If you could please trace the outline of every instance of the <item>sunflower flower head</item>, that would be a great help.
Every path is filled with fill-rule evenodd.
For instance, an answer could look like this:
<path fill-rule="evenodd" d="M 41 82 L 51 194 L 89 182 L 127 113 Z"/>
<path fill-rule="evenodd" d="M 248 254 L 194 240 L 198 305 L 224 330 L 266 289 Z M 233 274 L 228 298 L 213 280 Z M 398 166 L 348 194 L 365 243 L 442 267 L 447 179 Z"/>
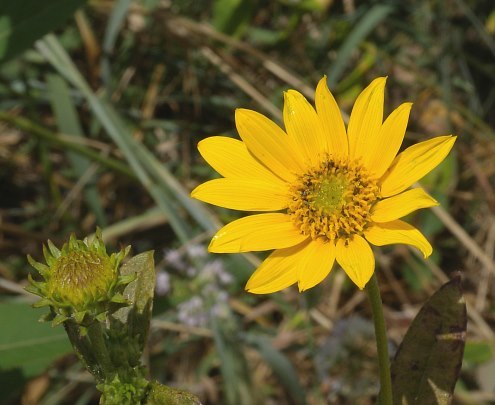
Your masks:
<path fill-rule="evenodd" d="M 272 293 L 298 282 L 300 292 L 313 287 L 328 275 L 336 261 L 361 290 L 374 273 L 375 261 L 370 244 L 378 246 L 400 243 L 415 246 L 428 258 L 433 248 L 420 231 L 400 218 L 418 209 L 439 205 L 421 188 L 408 188 L 442 162 L 457 139 L 452 135 L 440 136 L 414 145 L 398 153 L 403 140 L 412 103 L 403 103 L 383 121 L 384 89 L 387 78 L 377 78 L 359 95 L 352 110 L 347 128 L 344 124 L 339 108 L 323 76 L 317 87 L 315 97 L 316 109 L 298 91 L 290 90 L 284 94 L 283 118 L 285 130 L 261 114 L 244 108 L 236 110 L 236 126 L 242 141 L 220 136 L 206 138 L 197 145 L 201 155 L 222 177 L 202 184 L 192 191 L 192 197 L 216 205 L 236 210 L 261 212 L 234 221 L 221 228 L 212 239 L 208 250 L 215 253 L 235 253 L 253 251 L 274 250 L 249 279 L 245 289 L 253 293 Z"/>
<path fill-rule="evenodd" d="M 87 314 L 93 318 L 104 314 L 110 302 L 121 304 L 126 303 L 120 291 L 133 279 L 119 274 L 119 264 L 129 251 L 130 247 L 125 248 L 119 252 L 108 255 L 104 244 L 102 240 L 101 231 L 97 230 L 96 234 L 92 241 L 76 239 L 73 234 L 60 250 L 50 240 L 43 249 L 46 264 L 40 263 L 28 256 L 29 263 L 39 272 L 43 279 L 42 281 L 36 281 L 29 275 L 29 286 L 25 289 L 41 297 L 41 300 L 34 304 L 35 307 L 49 306 L 52 310 L 47 319 L 52 320 L 55 325 L 70 318 L 81 324 Z"/>

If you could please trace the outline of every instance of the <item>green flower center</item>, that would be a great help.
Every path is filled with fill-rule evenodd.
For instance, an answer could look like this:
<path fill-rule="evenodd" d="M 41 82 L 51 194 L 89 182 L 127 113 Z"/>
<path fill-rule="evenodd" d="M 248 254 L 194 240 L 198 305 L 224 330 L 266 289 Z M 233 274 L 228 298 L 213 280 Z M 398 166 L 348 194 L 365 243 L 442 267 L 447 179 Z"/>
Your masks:
<path fill-rule="evenodd" d="M 317 209 L 321 209 L 324 214 L 330 215 L 341 209 L 344 204 L 348 201 L 346 194 L 348 187 L 347 179 L 343 176 L 336 176 L 322 179 L 320 183 L 315 183 L 313 189 L 308 190 L 311 197 L 308 199 L 313 206 Z"/>
<path fill-rule="evenodd" d="M 76 308 L 83 308 L 88 302 L 95 302 L 105 298 L 111 284 L 114 280 L 115 276 L 113 267 L 109 258 L 92 251 L 71 251 L 60 256 L 52 266 L 52 274 L 48 283 L 50 293 L 59 300 L 68 302 Z"/>
<path fill-rule="evenodd" d="M 361 234 L 371 221 L 370 214 L 372 206 L 379 199 L 379 188 L 376 182 L 358 161 L 336 160 L 328 158 L 317 167 L 300 176 L 290 189 L 291 199 L 288 209 L 288 213 L 294 223 L 304 235 L 309 235 L 313 239 L 321 238 L 327 241 L 333 241 L 340 238 L 349 239 L 355 234 Z"/>

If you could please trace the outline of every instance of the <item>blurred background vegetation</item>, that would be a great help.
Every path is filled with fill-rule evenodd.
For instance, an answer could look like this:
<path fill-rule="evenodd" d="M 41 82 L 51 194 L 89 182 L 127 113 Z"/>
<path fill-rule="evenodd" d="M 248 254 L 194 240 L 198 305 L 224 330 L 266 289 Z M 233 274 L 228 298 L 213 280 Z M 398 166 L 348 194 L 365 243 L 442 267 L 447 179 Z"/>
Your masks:
<path fill-rule="evenodd" d="M 187 196 L 194 186 L 217 175 L 199 157 L 195 144 L 206 136 L 222 134 L 235 137 L 234 108 L 241 107 L 257 110 L 280 122 L 283 89 L 297 88 L 312 100 L 316 83 L 324 73 L 343 111 L 349 113 L 356 96 L 375 76 L 389 75 L 386 97 L 386 113 L 405 101 L 415 102 L 404 145 L 453 132 L 459 137 L 454 150 L 443 164 L 420 183 L 443 205 L 410 218 L 429 237 L 435 252 L 427 262 L 405 246 L 393 246 L 376 253 L 392 354 L 420 306 L 455 271 L 462 271 L 469 318 L 465 356 L 453 402 L 460 404 L 495 403 L 495 267 L 493 260 L 495 245 L 495 6 L 492 0 L 355 1 L 351 0 L 209 0 L 89 0 L 30 0 L 22 2 L 2 1 L 0 8 L 0 404 L 95 404 L 99 396 L 90 377 L 72 353 L 63 329 L 35 322 L 41 313 L 29 307 L 34 298 L 22 290 L 30 270 L 25 255 L 41 259 L 41 244 L 49 238 L 59 246 L 71 232 L 82 238 L 101 226 L 110 252 L 132 243 L 134 254 L 154 248 L 157 267 L 157 286 L 150 340 L 145 360 L 154 379 L 196 393 L 205 404 L 368 404 L 374 401 L 379 386 L 370 310 L 364 294 L 356 289 L 337 267 L 323 284 L 301 295 L 293 288 L 266 296 L 247 295 L 242 288 L 262 255 L 212 255 L 205 253 L 210 237 L 221 224 L 236 218 L 239 213 L 200 204 Z"/>

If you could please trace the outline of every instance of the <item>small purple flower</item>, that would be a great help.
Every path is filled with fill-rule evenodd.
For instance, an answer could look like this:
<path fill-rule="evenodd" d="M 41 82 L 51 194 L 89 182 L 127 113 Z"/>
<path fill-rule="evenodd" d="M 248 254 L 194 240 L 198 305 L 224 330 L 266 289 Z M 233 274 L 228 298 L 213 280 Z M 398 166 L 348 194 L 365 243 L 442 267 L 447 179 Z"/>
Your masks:
<path fill-rule="evenodd" d="M 169 293 L 171 288 L 170 277 L 170 276 L 167 272 L 163 271 L 158 271 L 156 278 L 155 291 L 156 295 L 161 296 L 163 296 Z"/>
<path fill-rule="evenodd" d="M 187 251 L 187 253 L 191 259 L 198 258 L 206 257 L 207 255 L 207 251 L 204 245 L 196 245 L 192 244 L 194 245 L 189 245 L 186 247 Z"/>
<path fill-rule="evenodd" d="M 169 250 L 165 250 L 165 253 L 164 260 L 166 264 L 175 268 L 178 270 L 180 270 L 184 269 L 185 265 L 182 259 L 182 256 L 179 250 L 173 249 L 167 249 Z"/>
<path fill-rule="evenodd" d="M 203 327 L 207 325 L 208 321 L 208 316 L 205 310 L 205 306 L 204 302 L 202 298 L 198 296 L 194 296 L 188 300 L 181 303 L 177 306 L 178 319 L 180 322 L 188 326 L 195 327 Z"/>

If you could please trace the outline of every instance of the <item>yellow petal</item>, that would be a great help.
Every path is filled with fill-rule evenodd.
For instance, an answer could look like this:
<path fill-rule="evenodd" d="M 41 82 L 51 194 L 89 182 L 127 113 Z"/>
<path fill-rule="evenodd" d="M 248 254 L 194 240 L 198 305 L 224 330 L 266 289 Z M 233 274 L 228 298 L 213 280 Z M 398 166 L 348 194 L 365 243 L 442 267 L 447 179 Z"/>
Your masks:
<path fill-rule="evenodd" d="M 317 85 L 315 96 L 315 101 L 317 113 L 321 121 L 325 134 L 325 138 L 328 144 L 328 150 L 330 154 L 340 158 L 344 158 L 348 156 L 348 141 L 345 127 L 340 110 L 333 96 L 329 90 L 327 84 L 327 79 L 325 75 Z"/>
<path fill-rule="evenodd" d="M 378 135 L 374 138 L 370 138 L 368 152 L 364 157 L 364 164 L 377 178 L 381 177 L 388 168 L 397 154 L 403 141 L 408 121 L 412 103 L 404 103 L 392 112 L 387 118 L 379 130 Z"/>
<path fill-rule="evenodd" d="M 401 220 L 396 220 L 386 223 L 375 223 L 365 231 L 365 238 L 372 244 L 378 246 L 393 244 L 406 244 L 414 246 L 422 252 L 425 258 L 431 255 L 432 251 L 432 246 L 423 235 L 421 232 L 411 225 Z"/>
<path fill-rule="evenodd" d="M 225 177 L 233 177 L 254 178 L 266 181 L 281 182 L 281 180 L 265 167 L 253 158 L 253 157 L 248 151 L 244 143 L 239 140 L 227 137 L 219 136 L 213 136 L 200 141 L 198 145 L 198 149 L 203 158 L 220 174 Z"/>
<path fill-rule="evenodd" d="M 408 148 L 397 156 L 388 170 L 381 179 L 381 196 L 386 197 L 391 196 L 399 193 L 407 188 L 420 179 L 438 165 L 447 155 L 450 151 L 456 139 L 455 136 L 448 135 L 434 138 L 414 145 Z"/>
<path fill-rule="evenodd" d="M 336 259 L 337 261 L 349 277 L 360 289 L 363 289 L 373 274 L 375 266 L 375 261 L 373 253 L 369 244 L 360 235 L 354 235 L 352 239 L 346 244 L 345 240 L 341 239 L 338 240 L 336 246 Z"/>
<path fill-rule="evenodd" d="M 240 136 L 246 145 L 251 154 L 274 173 L 281 178 L 287 181 L 292 181 L 295 177 L 295 173 L 300 173 L 305 166 L 304 159 L 301 153 L 294 148 L 291 140 L 287 134 L 277 125 L 266 117 L 254 111 L 245 109 L 237 109 L 235 113 L 235 118 L 236 126 Z"/>
<path fill-rule="evenodd" d="M 288 203 L 288 189 L 281 183 L 275 183 L 265 182 L 255 179 L 225 178 L 220 178 L 209 181 L 202 184 L 195 188 L 191 193 L 192 197 L 211 204 L 231 209 L 247 211 L 276 211 L 286 208 Z"/>
<path fill-rule="evenodd" d="M 348 131 L 349 147 L 349 155 L 351 159 L 364 158 L 367 154 L 370 148 L 375 142 L 375 138 L 377 137 L 383 121 L 384 88 L 386 81 L 385 76 L 374 80 L 358 97 L 353 107 L 349 121 Z"/>
<path fill-rule="evenodd" d="M 325 279 L 331 270 L 335 260 L 335 246 L 333 242 L 324 243 L 317 240 L 315 240 L 310 242 L 306 248 L 301 253 L 304 257 L 298 270 L 298 283 L 299 291 L 301 292 L 313 287 Z"/>
<path fill-rule="evenodd" d="M 253 251 L 260 251 L 285 248 L 299 244 L 309 237 L 302 234 L 293 224 L 289 215 L 281 213 L 268 213 L 248 216 L 234 221 L 221 228 L 212 239 L 208 251 L 215 253 L 235 253 Z"/>
<path fill-rule="evenodd" d="M 294 141 L 298 148 L 302 153 L 306 161 L 313 165 L 318 165 L 321 161 L 321 157 L 328 153 L 328 145 L 321 122 L 316 112 L 303 95 L 294 90 L 288 90 L 284 95 L 284 104 L 283 115 L 285 127 L 288 134 Z"/>
<path fill-rule="evenodd" d="M 245 287 L 247 291 L 257 294 L 265 294 L 279 291 L 297 282 L 299 264 L 304 256 L 300 252 L 306 247 L 309 242 L 303 242 L 302 244 L 288 248 L 276 250 L 266 258 L 257 270 L 253 274 L 248 281 Z"/>
<path fill-rule="evenodd" d="M 402 217 L 418 209 L 432 207 L 440 204 L 433 198 L 420 188 L 415 188 L 378 202 L 373 208 L 371 218 L 375 222 L 388 222 Z"/>

